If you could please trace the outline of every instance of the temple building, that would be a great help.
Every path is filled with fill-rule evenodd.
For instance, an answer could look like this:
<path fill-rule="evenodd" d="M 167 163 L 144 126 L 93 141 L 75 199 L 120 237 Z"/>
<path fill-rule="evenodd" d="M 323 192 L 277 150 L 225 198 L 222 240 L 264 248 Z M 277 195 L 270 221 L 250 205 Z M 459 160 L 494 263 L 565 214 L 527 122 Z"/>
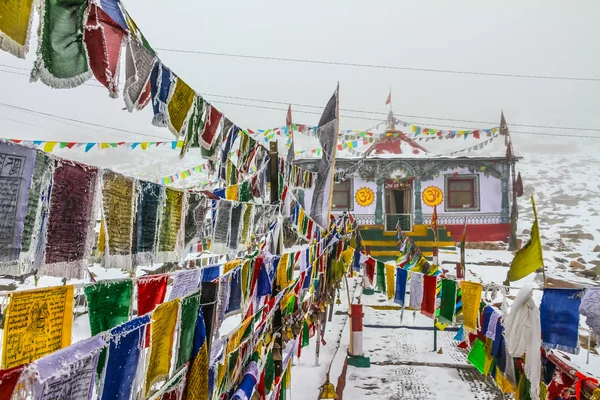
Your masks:
<path fill-rule="evenodd" d="M 430 255 L 433 246 L 434 236 L 430 226 L 434 209 L 429 205 L 436 204 L 438 231 L 437 245 L 441 251 L 455 249 L 455 242 L 460 242 L 466 222 L 467 242 L 508 241 L 511 230 L 510 212 L 511 208 L 511 157 L 507 157 L 507 142 L 497 128 L 486 132 L 470 131 L 470 137 L 452 139 L 448 137 L 422 136 L 422 140 L 416 140 L 415 135 L 407 135 L 398 130 L 387 130 L 362 154 L 351 150 L 353 145 L 343 145 L 350 139 L 339 138 L 335 165 L 336 177 L 332 199 L 332 214 L 338 214 L 347 211 L 353 213 L 360 226 L 364 243 L 373 255 L 381 259 L 390 260 L 397 258 L 398 250 L 394 243 L 397 224 L 414 239 L 426 255 Z M 315 158 L 301 158 L 294 161 L 299 165 L 316 172 L 320 161 Z M 305 207 L 310 208 L 312 194 L 310 189 L 303 193 Z"/>

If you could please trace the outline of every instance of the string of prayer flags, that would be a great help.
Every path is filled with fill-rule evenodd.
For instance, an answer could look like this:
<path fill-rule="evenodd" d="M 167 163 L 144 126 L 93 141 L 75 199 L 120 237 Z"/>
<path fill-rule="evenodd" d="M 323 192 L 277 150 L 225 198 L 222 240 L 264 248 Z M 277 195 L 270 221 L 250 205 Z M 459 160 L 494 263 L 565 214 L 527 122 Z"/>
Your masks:
<path fill-rule="evenodd" d="M 131 253 L 133 242 L 133 223 L 135 219 L 136 193 L 136 184 L 134 179 L 109 171 L 102 172 L 102 187 L 103 207 L 102 207 L 105 238 L 104 257 L 104 263 L 105 267 L 123 269 L 127 271 L 133 271 L 133 265 Z"/>
<path fill-rule="evenodd" d="M 386 264 L 385 267 L 385 271 L 386 285 L 387 295 L 388 299 L 393 299 L 395 295 L 395 277 L 394 273 L 395 273 L 396 266 L 392 264 Z"/>
<path fill-rule="evenodd" d="M 186 297 L 181 300 L 181 314 L 178 338 L 178 345 L 177 360 L 175 365 L 177 369 L 190 362 L 194 344 L 194 335 L 198 317 L 200 304 L 200 294 L 196 293 Z"/>
<path fill-rule="evenodd" d="M 379 292 L 385 293 L 386 291 L 385 265 L 382 261 L 376 260 L 376 265 L 377 269 L 376 273 L 377 277 L 376 287 Z"/>
<path fill-rule="evenodd" d="M 9 369 L 23 365 L 70 345 L 71 341 L 73 290 L 73 286 L 67 285 L 56 287 L 14 292 L 10 294 L 10 301 L 5 313 L 2 347 L 2 369 Z"/>
<path fill-rule="evenodd" d="M 140 181 L 136 213 L 133 246 L 133 252 L 135 261 L 135 265 L 147 265 L 152 263 L 156 256 L 158 235 L 159 215 L 159 211 L 164 198 L 164 189 L 155 183 Z"/>
<path fill-rule="evenodd" d="M 20 366 L 22 367 L 17 367 L 6 370 L 0 370 L 0 400 L 11 400 L 14 391 L 19 381 L 20 376 L 24 369 L 24 367 Z"/>
<path fill-rule="evenodd" d="M 21 241 L 24 228 L 30 188 L 36 159 L 35 150 L 4 142 L 0 142 L 0 202 L 3 206 L 0 210 L 0 265 L 14 261 L 19 258 L 21 250 Z M 18 275 L 20 271 L 18 265 L 15 272 L 14 268 L 6 272 L 12 272 Z"/>
<path fill-rule="evenodd" d="M 457 293 L 457 282 L 453 280 L 447 279 L 442 279 L 440 311 L 438 318 L 440 322 L 450 325 L 453 325 L 455 321 L 455 316 Z"/>
<path fill-rule="evenodd" d="M 148 326 L 150 322 L 150 315 L 144 315 L 110 330 L 111 337 L 105 369 L 103 382 L 100 389 L 100 398 L 103 400 L 109 400 L 113 399 L 126 400 L 131 398 L 133 391 L 136 374 L 140 360 L 141 352 L 143 348 L 144 332 L 149 332 Z"/>
<path fill-rule="evenodd" d="M 90 67 L 96 79 L 108 89 L 110 98 L 118 98 L 119 84 L 121 47 L 127 32 L 101 8 L 92 3 L 89 6 L 87 21 L 85 26 L 84 39 L 89 60 Z"/>
<path fill-rule="evenodd" d="M 423 292 L 423 299 L 421 309 L 421 313 L 426 316 L 430 318 L 434 318 L 436 306 L 436 297 L 437 281 L 437 277 L 433 276 L 425 275 L 424 277 Z"/>
<path fill-rule="evenodd" d="M 145 393 L 147 397 L 150 394 L 152 386 L 157 382 L 168 376 L 170 369 L 175 330 L 177 323 L 180 299 L 176 299 L 159 305 L 152 314 L 151 331 L 151 346 L 147 372 L 145 380 Z"/>
<path fill-rule="evenodd" d="M 48 355 L 34 362 L 35 376 L 33 385 L 34 393 L 34 398 L 43 400 L 68 398 L 73 399 L 91 399 L 94 385 L 94 376 L 98 361 L 99 352 L 106 344 L 102 336 L 95 336 Z"/>
<path fill-rule="evenodd" d="M 463 314 L 464 322 L 464 330 L 467 332 L 476 332 L 479 328 L 478 324 L 479 320 L 479 311 L 481 299 L 482 287 L 480 283 L 465 281 L 461 281 L 460 286 L 462 293 Z"/>
<path fill-rule="evenodd" d="M 31 25 L 33 20 L 34 12 L 33 0 L 8 0 L 0 4 L 0 13 L 3 17 L 0 21 L 0 49 L 8 52 L 19 58 L 24 59 L 27 52 L 28 52 L 31 33 Z"/>
<path fill-rule="evenodd" d="M 40 274 L 62 277 L 69 279 L 82 279 L 84 274 L 94 241 L 94 226 L 95 216 L 93 212 L 94 201 L 98 172 L 96 168 L 72 162 L 63 162 L 56 168 L 53 178 L 50 202 L 49 218 L 47 228 L 44 264 L 41 268 Z"/>
<path fill-rule="evenodd" d="M 193 348 L 192 350 L 190 371 L 185 395 L 187 399 L 194 400 L 201 400 L 209 398 L 209 359 L 207 339 L 208 337 L 202 307 L 200 307 L 196 323 Z"/>
<path fill-rule="evenodd" d="M 547 349 L 556 349 L 574 354 L 578 354 L 580 349 L 579 342 L 579 310 L 583 293 L 582 289 L 565 289 L 545 288 L 540 307 L 540 313 L 542 340 L 542 345 Z"/>
<path fill-rule="evenodd" d="M 409 307 L 416 311 L 420 311 L 423 301 L 424 292 L 423 290 L 424 274 L 417 272 L 411 272 L 410 285 Z"/>
<path fill-rule="evenodd" d="M 66 3 L 49 0 L 43 0 L 42 10 L 43 14 L 40 18 L 40 30 L 41 34 L 38 44 L 37 58 L 35 62 L 31 76 L 32 81 L 40 80 L 45 84 L 53 88 L 73 88 L 81 85 L 91 77 L 92 73 L 89 68 L 88 57 L 83 39 L 84 25 L 89 3 L 85 0 L 77 0 Z"/>
<path fill-rule="evenodd" d="M 131 113 L 135 110 L 141 110 L 147 105 L 151 98 L 150 77 L 153 70 L 156 59 L 155 54 L 147 49 L 138 40 L 128 40 L 126 47 L 126 63 L 125 74 L 126 78 L 123 95 L 127 110 Z M 113 8 L 119 11 L 116 3 Z M 108 12 L 106 6 L 102 8 Z"/>
<path fill-rule="evenodd" d="M 182 191 L 169 188 L 166 188 L 165 203 L 163 210 L 159 232 L 158 251 L 158 256 L 160 261 L 177 261 L 182 255 L 184 247 L 184 227 L 182 223 L 185 195 Z"/>
<path fill-rule="evenodd" d="M 169 302 L 177 298 L 182 298 L 195 291 L 198 289 L 198 285 L 201 277 L 202 269 L 193 269 L 191 270 L 181 271 L 176 274 L 173 283 L 169 297 Z"/>
<path fill-rule="evenodd" d="M 586 323 L 591 330 L 596 336 L 600 338 L 600 309 L 597 304 L 600 304 L 600 288 L 588 288 L 583 298 L 582 299 L 579 311 L 582 315 L 586 317 Z"/>

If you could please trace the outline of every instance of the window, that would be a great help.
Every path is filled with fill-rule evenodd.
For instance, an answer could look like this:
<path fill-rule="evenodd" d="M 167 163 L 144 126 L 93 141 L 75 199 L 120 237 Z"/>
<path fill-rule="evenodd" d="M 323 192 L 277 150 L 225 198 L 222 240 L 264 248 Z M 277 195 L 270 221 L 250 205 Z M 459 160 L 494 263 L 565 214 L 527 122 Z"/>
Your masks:
<path fill-rule="evenodd" d="M 341 211 L 351 211 L 353 208 L 352 185 L 352 180 L 347 180 L 339 183 L 335 183 L 333 188 L 332 205 L 332 210 Z"/>
<path fill-rule="evenodd" d="M 445 191 L 446 195 L 445 202 L 445 211 L 453 211 L 457 212 L 464 211 L 480 211 L 479 192 L 479 175 L 447 175 L 445 181 Z"/>

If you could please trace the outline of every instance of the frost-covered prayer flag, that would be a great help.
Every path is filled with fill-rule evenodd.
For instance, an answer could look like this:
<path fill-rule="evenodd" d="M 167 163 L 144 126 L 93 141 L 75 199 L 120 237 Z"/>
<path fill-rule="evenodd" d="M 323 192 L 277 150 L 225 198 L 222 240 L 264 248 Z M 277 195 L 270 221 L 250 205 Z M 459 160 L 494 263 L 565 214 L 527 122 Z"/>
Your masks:
<path fill-rule="evenodd" d="M 321 146 L 323 150 L 317 178 L 314 188 L 311 210 L 311 216 L 314 221 L 322 227 L 329 227 L 329 215 L 331 207 L 332 188 L 337 140 L 339 125 L 338 115 L 339 101 L 339 83 L 336 90 L 326 106 L 324 110 L 318 125 L 317 132 Z"/>

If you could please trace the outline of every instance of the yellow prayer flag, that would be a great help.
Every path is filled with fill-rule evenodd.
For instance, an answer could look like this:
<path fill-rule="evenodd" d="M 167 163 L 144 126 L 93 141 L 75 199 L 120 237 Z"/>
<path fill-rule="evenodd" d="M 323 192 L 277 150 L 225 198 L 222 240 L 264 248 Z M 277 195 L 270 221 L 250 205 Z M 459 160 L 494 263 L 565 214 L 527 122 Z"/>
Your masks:
<path fill-rule="evenodd" d="M 225 274 L 230 271 L 237 267 L 241 262 L 243 260 L 239 260 L 239 259 L 237 260 L 229 261 L 224 264 L 224 269 L 223 273 Z"/>
<path fill-rule="evenodd" d="M 28 50 L 31 31 L 31 25 L 35 8 L 32 0 L 5 0 L 0 3 L 0 14 L 3 18 L 0 18 L 0 49 L 4 50 L 20 58 L 24 58 Z"/>
<path fill-rule="evenodd" d="M 165 303 L 158 306 L 153 313 L 151 325 L 151 344 L 150 355 L 146 379 L 146 395 L 148 395 L 153 384 L 163 379 L 169 375 L 174 337 L 175 330 L 177 323 L 179 307 L 179 298 Z"/>
<path fill-rule="evenodd" d="M 190 112 L 194 103 L 195 93 L 191 87 L 180 78 L 178 78 L 175 87 L 175 89 L 168 104 L 169 122 L 169 128 L 174 134 L 179 135 Z"/>
<path fill-rule="evenodd" d="M 517 252 L 513 260 L 507 275 L 507 281 L 517 281 L 534 272 L 544 264 L 543 260 L 542 247 L 536 209 L 533 196 L 531 198 L 531 202 L 533 206 L 534 220 L 531 231 L 531 237 L 527 244 Z"/>
<path fill-rule="evenodd" d="M 461 280 L 460 285 L 462 292 L 463 314 L 464 326 L 465 332 L 476 332 L 478 328 L 479 313 L 482 291 L 482 285 L 476 282 L 462 281 Z"/>
<path fill-rule="evenodd" d="M 348 248 L 342 252 L 342 258 L 347 267 L 351 267 L 350 266 L 353 260 L 354 254 L 354 249 L 352 248 Z"/>
<path fill-rule="evenodd" d="M 302 232 L 303 228 L 303 222 L 305 214 L 305 212 L 303 208 L 300 208 L 299 214 L 298 217 L 298 228 L 299 232 Z"/>
<path fill-rule="evenodd" d="M 8 369 L 29 363 L 40 358 L 70 345 L 71 341 L 72 321 L 73 285 L 68 285 L 41 289 L 16 292 L 9 295 L 10 301 L 5 314 L 4 329 L 2 348 L 2 369 Z"/>
<path fill-rule="evenodd" d="M 102 254 L 104 253 L 105 245 L 105 226 L 104 220 L 100 220 L 100 226 L 98 244 L 97 250 L 98 254 Z"/>
<path fill-rule="evenodd" d="M 388 299 L 393 299 L 395 295 L 395 272 L 396 266 L 392 264 L 385 264 L 385 271 L 386 287 L 387 295 Z"/>
<path fill-rule="evenodd" d="M 47 152 L 52 152 L 57 143 L 58 142 L 46 142 L 44 145 L 44 151 Z"/>
<path fill-rule="evenodd" d="M 288 284 L 288 278 L 287 280 L 288 273 L 289 253 L 282 254 L 277 268 L 276 275 L 276 285 L 280 290 L 285 288 Z"/>
<path fill-rule="evenodd" d="M 226 188 L 226 199 L 228 200 L 232 200 L 237 201 L 238 199 L 239 192 L 237 183 L 236 185 L 231 185 Z"/>

